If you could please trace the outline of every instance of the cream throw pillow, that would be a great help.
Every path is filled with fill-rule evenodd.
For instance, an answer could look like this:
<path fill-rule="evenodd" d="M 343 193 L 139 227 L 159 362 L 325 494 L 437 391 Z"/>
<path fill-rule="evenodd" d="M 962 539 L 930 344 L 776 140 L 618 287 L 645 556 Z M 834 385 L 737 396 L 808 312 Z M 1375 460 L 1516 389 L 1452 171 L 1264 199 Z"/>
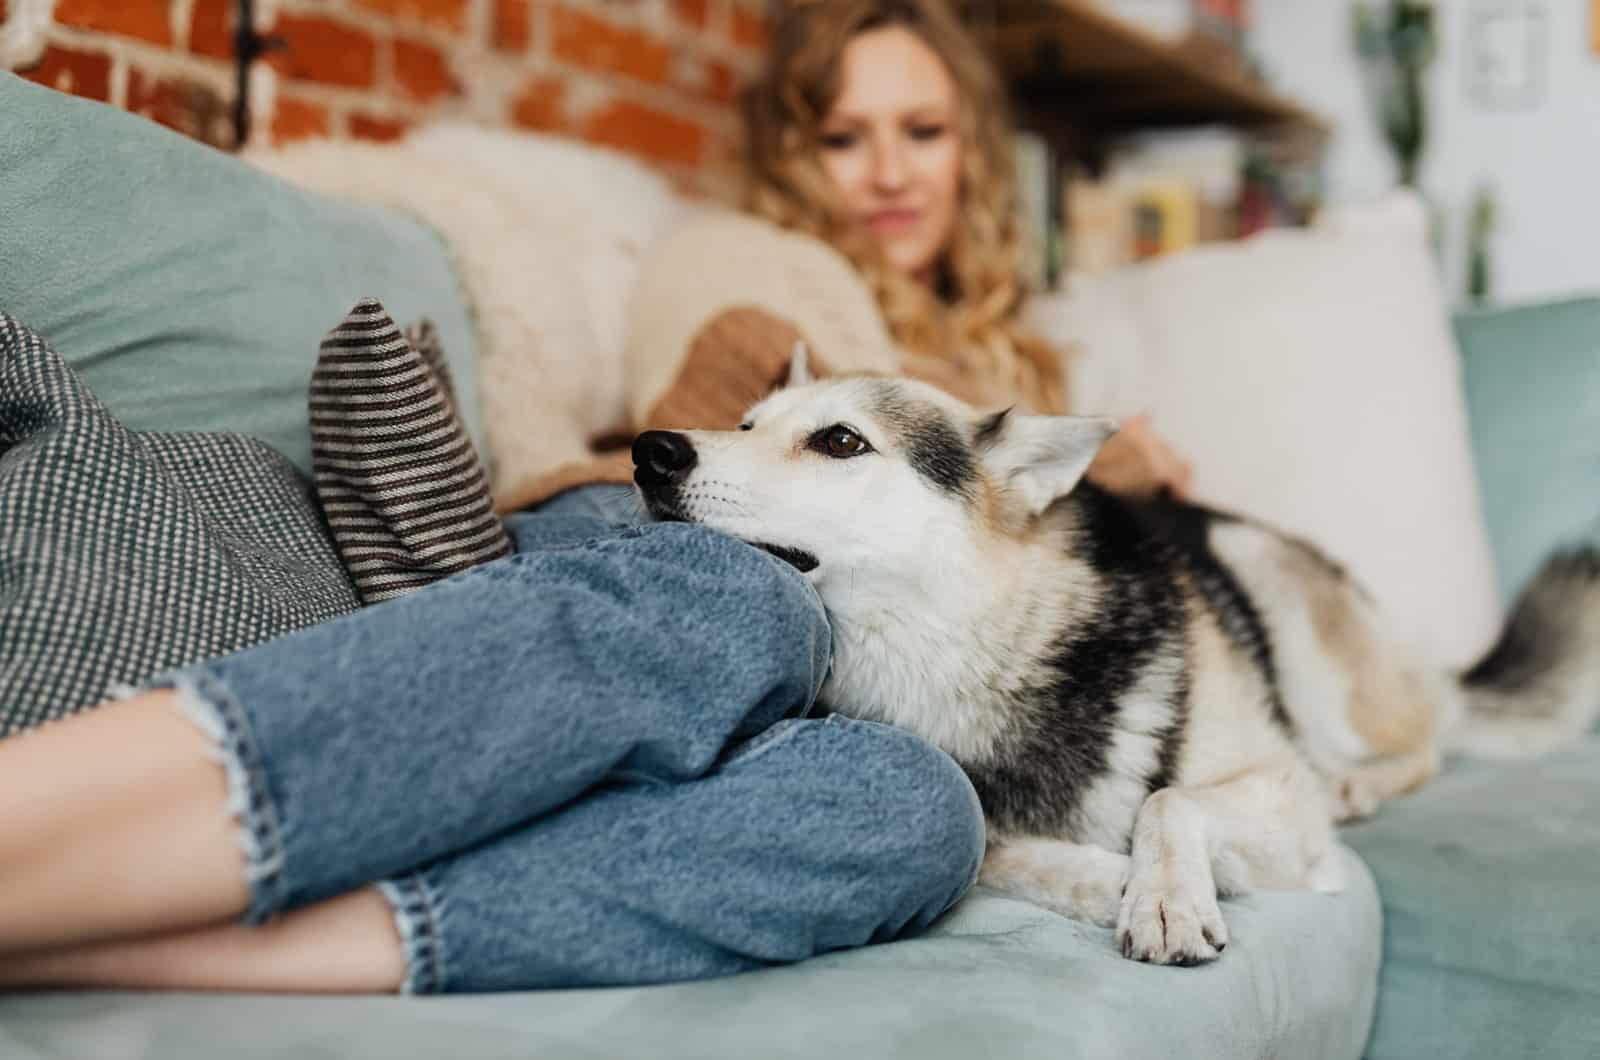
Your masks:
<path fill-rule="evenodd" d="M 1397 197 L 1376 206 L 1334 215 L 1315 230 L 1271 232 L 1237 244 L 1211 246 L 1101 276 L 1074 278 L 1068 293 L 1037 301 L 1030 322 L 1055 343 L 1082 350 L 1069 367 L 1073 410 L 1120 415 L 1149 411 L 1155 428 L 1195 461 L 1194 491 L 1203 501 L 1270 521 L 1320 544 L 1370 588 L 1401 634 L 1448 665 L 1466 665 L 1488 647 L 1498 627 L 1500 606 L 1471 456 L 1457 351 L 1427 242 L 1424 212 L 1413 199 Z"/>

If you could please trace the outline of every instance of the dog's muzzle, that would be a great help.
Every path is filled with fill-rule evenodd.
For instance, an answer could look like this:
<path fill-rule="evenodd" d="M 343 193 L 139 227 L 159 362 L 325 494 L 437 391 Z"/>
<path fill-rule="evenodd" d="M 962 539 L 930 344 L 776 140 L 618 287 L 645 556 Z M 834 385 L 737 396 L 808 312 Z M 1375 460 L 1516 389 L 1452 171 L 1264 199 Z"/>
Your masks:
<path fill-rule="evenodd" d="M 688 518 L 679 505 L 677 490 L 698 462 L 698 456 L 689 438 L 679 432 L 652 430 L 639 434 L 632 445 L 632 457 L 635 465 L 634 478 L 652 515 L 659 520 L 683 521 Z M 819 564 L 818 559 L 808 551 L 757 541 L 748 542 L 766 551 L 803 572 L 815 570 Z"/>
<path fill-rule="evenodd" d="M 632 456 L 635 466 L 634 479 L 637 485 L 648 494 L 679 485 L 697 463 L 697 454 L 690 440 L 683 434 L 671 431 L 651 430 L 639 434 L 632 445 Z"/>

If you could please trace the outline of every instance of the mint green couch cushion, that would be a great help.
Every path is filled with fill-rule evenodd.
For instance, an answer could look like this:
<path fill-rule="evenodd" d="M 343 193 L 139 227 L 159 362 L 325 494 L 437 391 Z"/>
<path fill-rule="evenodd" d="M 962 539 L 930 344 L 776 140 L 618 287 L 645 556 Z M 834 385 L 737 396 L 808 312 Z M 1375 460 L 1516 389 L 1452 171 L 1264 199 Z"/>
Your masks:
<path fill-rule="evenodd" d="M 1452 760 L 1442 776 L 1413 797 L 1387 804 L 1374 820 L 1346 830 L 1343 837 L 1366 859 L 1379 883 L 1385 911 L 1385 945 L 1378 1013 L 1368 1053 L 1371 1060 L 1411 1058 L 1592 1058 L 1600 1055 L 1600 738 L 1593 737 L 1576 749 L 1533 761 L 1505 763 Z M 1600 516 L 1600 297 L 1465 314 L 1455 320 L 1481 494 L 1502 588 L 1508 601 L 1554 547 L 1594 536 Z"/>
<path fill-rule="evenodd" d="M 1233 939 L 1220 961 L 1199 968 L 1158 968 L 1127 961 L 1114 951 L 1109 930 L 1090 927 L 979 888 L 921 938 L 826 956 L 801 964 L 705 982 L 660 987 L 412 999 L 315 999 L 127 994 L 0 997 L 0 1055 L 9 1060 L 113 1056 L 122 1060 L 276 1060 L 283 1057 L 367 1057 L 469 1060 L 518 1057 L 773 1060 L 784 1058 L 902 1058 L 924 1060 L 1027 1057 L 1210 1060 L 1356 1058 L 1368 1036 L 1379 958 L 1379 907 L 1370 876 L 1354 857 L 1346 856 L 1352 886 L 1337 897 L 1304 892 L 1265 894 L 1224 902 Z"/>
<path fill-rule="evenodd" d="M 1378 1015 L 1367 1056 L 1374 1060 L 1429 1058 L 1500 1060 L 1515 1057 L 1584 1060 L 1600 1057 L 1600 738 L 1591 738 L 1579 748 L 1519 764 L 1453 761 L 1444 775 L 1416 795 L 1385 806 L 1374 820 L 1345 830 L 1344 837 L 1365 859 L 1378 881 L 1385 909 L 1385 944 Z"/>
<path fill-rule="evenodd" d="M 1554 546 L 1570 540 L 1593 537 L 1600 528 L 1600 296 L 1547 304 L 1463 314 L 1454 323 L 1463 358 L 1463 373 L 1475 458 L 1488 529 L 1504 597 L 1508 602 Z"/>
<path fill-rule="evenodd" d="M 59 94 L 0 70 L 0 308 L 46 337 L 126 426 L 137 431 L 236 431 L 263 440 L 311 473 L 305 394 L 321 337 L 363 296 L 379 297 L 403 325 L 429 315 L 440 331 L 470 432 L 482 444 L 477 398 L 477 346 L 462 295 L 439 238 L 415 222 L 387 211 L 325 199 L 291 187 L 231 157 L 112 107 Z"/>

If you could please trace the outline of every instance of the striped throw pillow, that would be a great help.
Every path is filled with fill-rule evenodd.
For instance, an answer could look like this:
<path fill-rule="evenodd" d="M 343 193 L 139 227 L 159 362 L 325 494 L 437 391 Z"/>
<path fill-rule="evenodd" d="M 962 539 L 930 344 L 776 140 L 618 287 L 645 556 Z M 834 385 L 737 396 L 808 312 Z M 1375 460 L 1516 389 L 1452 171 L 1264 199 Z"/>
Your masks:
<path fill-rule="evenodd" d="M 364 603 L 369 604 L 403 595 L 449 575 L 512 553 L 511 539 L 494 512 L 486 475 L 452 400 L 435 331 L 425 321 L 414 333 L 417 345 L 407 339 L 377 300 L 362 300 L 323 341 L 310 387 L 309 406 L 316 489 L 342 560 Z"/>

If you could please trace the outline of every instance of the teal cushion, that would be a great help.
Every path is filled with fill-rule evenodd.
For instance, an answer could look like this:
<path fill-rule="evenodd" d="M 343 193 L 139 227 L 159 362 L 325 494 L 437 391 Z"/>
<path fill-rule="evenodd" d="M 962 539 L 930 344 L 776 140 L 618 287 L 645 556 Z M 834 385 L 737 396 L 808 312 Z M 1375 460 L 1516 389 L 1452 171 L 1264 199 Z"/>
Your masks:
<path fill-rule="evenodd" d="M 1556 303 L 1466 314 L 1456 319 L 1475 458 L 1489 535 L 1504 597 L 1509 601 L 1546 555 L 1559 544 L 1595 536 L 1600 527 L 1600 296 Z"/>
<path fill-rule="evenodd" d="M 1600 1055 L 1600 737 L 1592 737 L 1575 750 L 1520 763 L 1453 762 L 1445 774 L 1416 795 L 1386 805 L 1374 820 L 1346 830 L 1343 838 L 1364 857 L 1378 881 L 1384 904 L 1385 942 L 1378 1014 L 1368 1055 L 1373 1060 L 1429 1057 L 1495 1060 L 1514 1057 L 1590 1059 Z"/>
<path fill-rule="evenodd" d="M 476 340 L 459 286 L 439 238 L 413 221 L 384 210 L 325 199 L 296 189 L 235 159 L 115 108 L 61 94 L 0 71 L 0 308 L 25 321 L 54 345 L 116 417 L 132 430 L 240 432 L 264 441 L 311 473 L 306 391 L 321 337 L 362 297 L 377 297 L 403 322 L 429 316 L 439 329 L 470 432 L 481 447 L 477 398 Z"/>
<path fill-rule="evenodd" d="M 1352 886 L 1337 897 L 1306 892 L 1263 894 L 1224 902 L 1233 939 L 1219 962 L 1196 968 L 1161 968 L 1126 961 L 1113 948 L 1111 933 L 978 888 L 923 937 L 718 980 L 658 987 L 411 999 L 316 999 L 111 995 L 0 998 L 0 1055 L 10 1060 L 94 1055 L 113 1039 L 123 1060 L 199 1060 L 224 1054 L 233 1060 L 315 1055 L 468 1060 L 508 1057 L 730 1060 L 851 1057 L 971 1060 L 976 1057 L 1179 1058 L 1286 1057 L 1303 1060 L 1359 1057 L 1370 1026 L 1379 957 L 1379 912 L 1371 878 L 1355 857 L 1346 856 Z"/>

